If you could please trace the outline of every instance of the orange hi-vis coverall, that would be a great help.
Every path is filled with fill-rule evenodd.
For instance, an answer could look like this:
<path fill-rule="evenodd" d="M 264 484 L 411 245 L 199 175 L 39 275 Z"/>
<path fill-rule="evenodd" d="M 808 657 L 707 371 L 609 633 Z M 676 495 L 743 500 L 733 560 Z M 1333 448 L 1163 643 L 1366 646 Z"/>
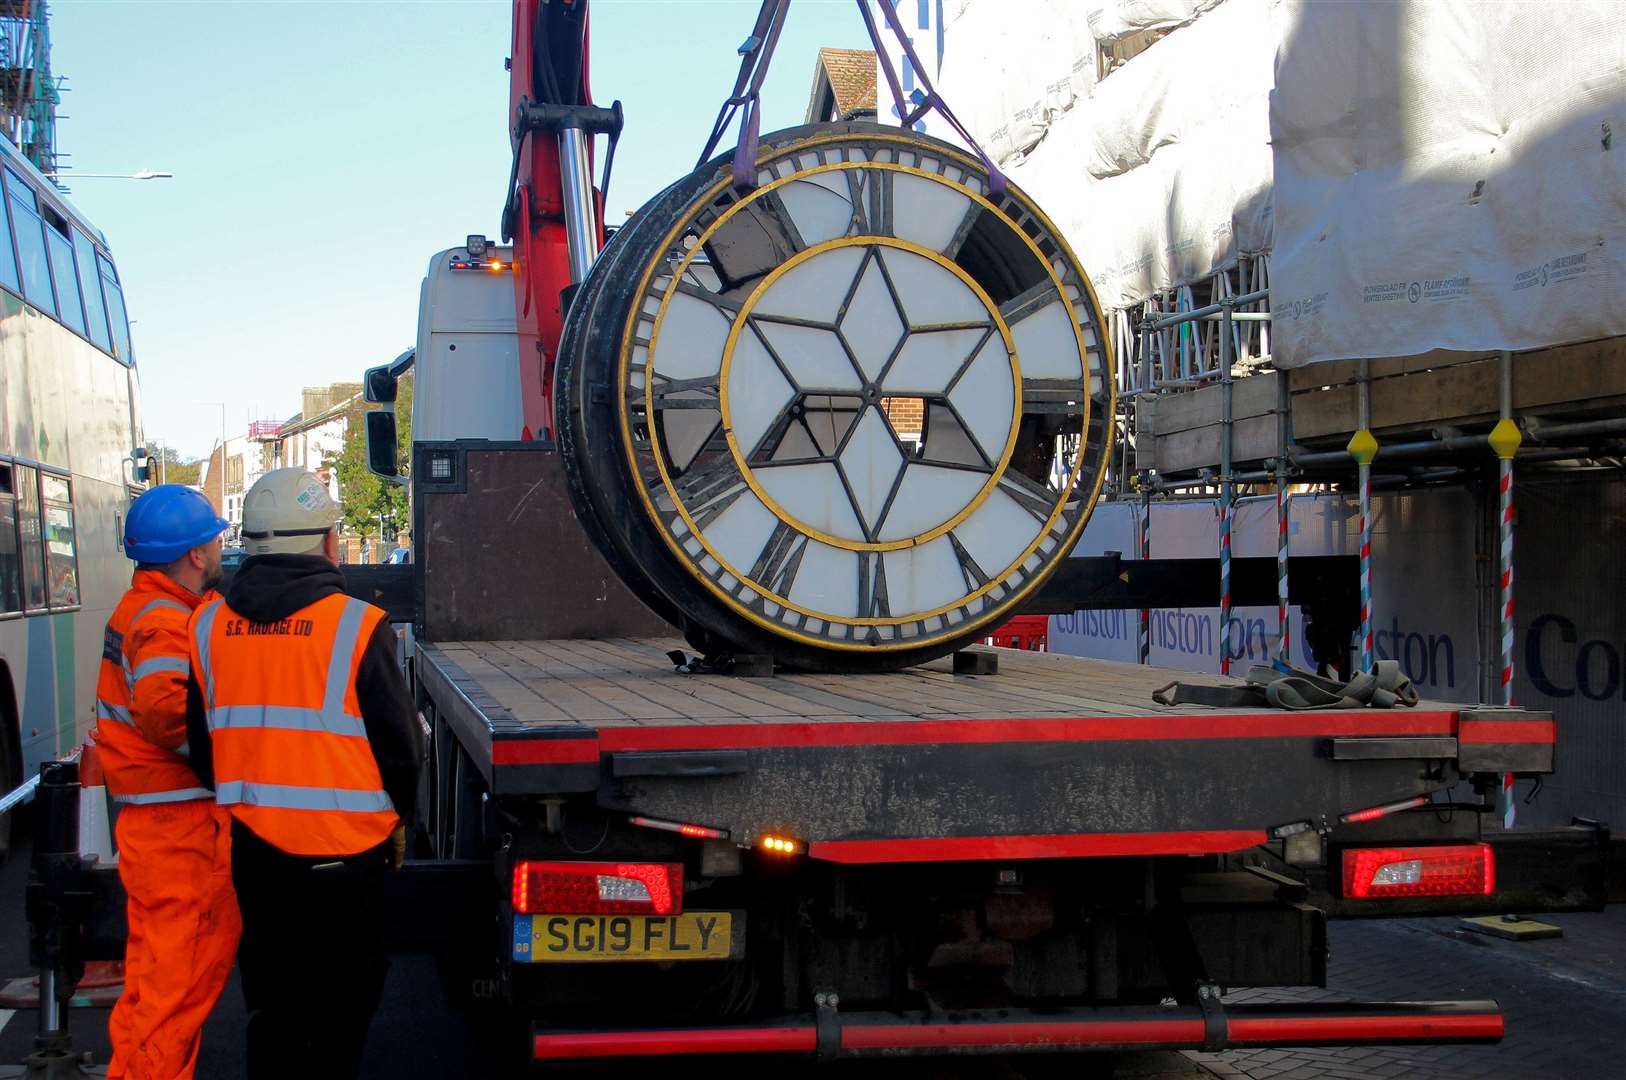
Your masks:
<path fill-rule="evenodd" d="M 205 601 L 157 570 L 140 570 L 106 626 L 97 693 L 95 738 L 110 795 L 121 804 L 115 829 L 120 877 L 127 894 L 128 933 L 124 990 L 108 1021 L 113 1053 L 108 1075 L 113 1080 L 190 1080 L 195 1074 L 202 1026 L 228 980 L 242 930 L 231 878 L 229 819 L 188 765 L 185 714 L 190 662 L 186 627 L 192 610 Z"/>

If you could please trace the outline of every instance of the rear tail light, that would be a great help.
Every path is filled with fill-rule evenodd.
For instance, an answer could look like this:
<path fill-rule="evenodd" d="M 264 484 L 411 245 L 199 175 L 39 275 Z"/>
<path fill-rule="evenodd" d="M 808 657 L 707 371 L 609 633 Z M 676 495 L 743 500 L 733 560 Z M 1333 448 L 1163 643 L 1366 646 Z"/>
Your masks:
<path fill-rule="evenodd" d="M 680 864 L 632 864 L 605 862 L 541 862 L 523 861 L 515 863 L 513 875 L 513 907 L 518 913 L 563 914 L 678 914 L 682 913 L 683 870 Z"/>
<path fill-rule="evenodd" d="M 1494 890 L 1494 859 L 1490 847 L 1485 844 L 1443 846 L 1345 849 L 1342 859 L 1343 895 L 1351 899 L 1380 899 L 1394 897 L 1422 897 L 1490 895 Z"/>

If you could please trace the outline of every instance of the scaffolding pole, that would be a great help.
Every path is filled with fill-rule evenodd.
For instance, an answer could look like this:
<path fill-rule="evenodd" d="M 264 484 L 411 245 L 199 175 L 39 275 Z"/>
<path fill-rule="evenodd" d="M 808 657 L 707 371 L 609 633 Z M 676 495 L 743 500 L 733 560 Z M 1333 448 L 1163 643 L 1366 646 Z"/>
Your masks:
<path fill-rule="evenodd" d="M 1150 559 L 1150 519 L 1151 497 L 1149 478 L 1142 472 L 1142 512 L 1140 524 L 1140 556 L 1143 561 Z M 1149 664 L 1149 634 L 1150 608 L 1142 607 L 1139 614 L 1138 661 L 1142 665 Z"/>
<path fill-rule="evenodd" d="M 1358 386 L 1359 426 L 1346 449 L 1357 461 L 1360 514 L 1360 590 L 1361 648 L 1360 671 L 1371 672 L 1374 664 L 1374 644 L 1371 579 L 1371 537 L 1372 521 L 1371 498 L 1371 464 L 1378 452 L 1378 445 L 1370 430 L 1370 362 L 1362 359 Z"/>
<path fill-rule="evenodd" d="M 1220 604 L 1221 674 L 1229 676 L 1232 656 L 1230 627 L 1231 595 L 1232 518 L 1234 498 L 1232 431 L 1233 417 L 1233 385 L 1231 343 L 1233 298 L 1222 300 L 1222 321 L 1220 347 L 1220 374 L 1222 391 L 1220 562 Z"/>
<path fill-rule="evenodd" d="M 1289 564 L 1291 499 L 1288 492 L 1289 392 L 1287 371 L 1277 371 L 1278 385 L 1278 446 L 1276 488 L 1278 605 L 1278 640 L 1277 667 L 1287 671 L 1292 663 L 1289 612 Z"/>

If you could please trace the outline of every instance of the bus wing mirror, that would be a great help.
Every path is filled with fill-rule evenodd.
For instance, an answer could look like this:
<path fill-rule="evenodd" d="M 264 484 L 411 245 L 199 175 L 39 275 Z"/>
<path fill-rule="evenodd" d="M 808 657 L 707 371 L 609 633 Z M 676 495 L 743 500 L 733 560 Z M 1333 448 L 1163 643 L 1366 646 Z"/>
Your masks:
<path fill-rule="evenodd" d="M 396 419 L 392 409 L 366 412 L 366 446 L 369 471 L 384 478 L 394 478 L 398 476 L 397 457 L 397 438 Z"/>
<path fill-rule="evenodd" d="M 132 476 L 136 482 L 149 483 L 152 477 L 151 459 L 145 447 L 134 447 L 131 458 Z"/>
<path fill-rule="evenodd" d="M 367 402 L 377 404 L 389 404 L 395 402 L 397 397 L 397 381 L 391 370 L 391 365 L 381 365 L 367 369 L 364 379 L 364 397 Z"/>

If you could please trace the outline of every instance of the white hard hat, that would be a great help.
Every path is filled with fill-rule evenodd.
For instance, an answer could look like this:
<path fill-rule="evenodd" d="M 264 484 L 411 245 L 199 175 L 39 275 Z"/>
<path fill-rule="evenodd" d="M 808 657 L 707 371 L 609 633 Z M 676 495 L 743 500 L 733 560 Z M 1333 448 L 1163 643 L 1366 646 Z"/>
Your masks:
<path fill-rule="evenodd" d="M 341 519 L 340 509 L 330 496 L 327 487 L 317 476 L 302 468 L 282 468 L 265 473 L 251 488 L 244 498 L 242 532 L 246 554 L 312 554 L 321 550 L 326 533 Z"/>

